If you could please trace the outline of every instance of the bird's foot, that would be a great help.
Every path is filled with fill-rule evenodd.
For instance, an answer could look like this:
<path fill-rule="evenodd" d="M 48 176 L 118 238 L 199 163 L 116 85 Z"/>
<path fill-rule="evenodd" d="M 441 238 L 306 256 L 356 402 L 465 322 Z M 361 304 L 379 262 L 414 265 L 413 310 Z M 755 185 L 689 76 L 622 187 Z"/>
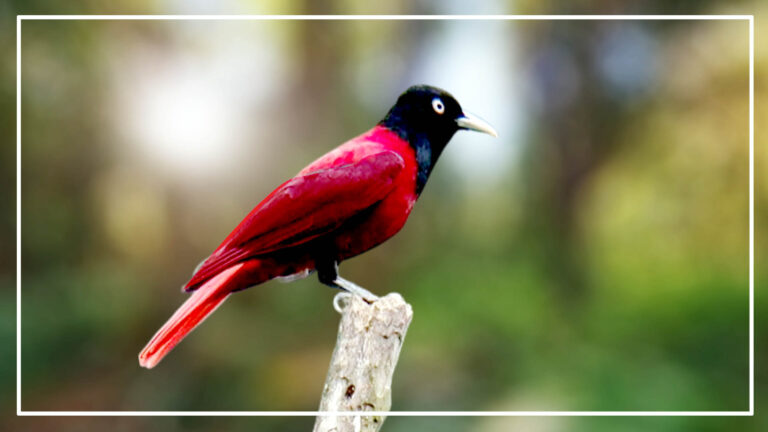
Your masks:
<path fill-rule="evenodd" d="M 342 314 L 344 309 L 349 305 L 349 302 L 352 297 L 352 293 L 346 292 L 340 292 L 336 294 L 333 300 L 333 306 L 336 311 L 340 314 Z"/>
<path fill-rule="evenodd" d="M 348 291 L 343 291 L 338 293 L 334 296 L 333 303 L 333 307 L 338 313 L 342 314 L 344 309 L 348 306 L 352 298 L 359 294 L 354 294 Z M 371 293 L 367 293 L 376 299 L 370 299 L 362 296 L 358 296 L 366 303 L 371 304 L 379 298 Z"/>
<path fill-rule="evenodd" d="M 350 293 L 358 296 L 362 298 L 366 303 L 370 304 L 379 299 L 379 297 L 362 287 L 339 276 L 337 276 L 334 281 L 334 284 Z"/>
<path fill-rule="evenodd" d="M 352 295 L 358 296 L 369 305 L 380 298 L 362 287 L 354 283 L 339 276 L 338 271 L 338 262 L 334 262 L 321 261 L 321 265 L 317 266 L 318 278 L 320 282 L 331 287 L 343 290 L 343 292 L 336 295 L 333 302 L 334 308 L 337 312 L 341 313 L 343 308 L 342 301 L 348 302 Z"/>

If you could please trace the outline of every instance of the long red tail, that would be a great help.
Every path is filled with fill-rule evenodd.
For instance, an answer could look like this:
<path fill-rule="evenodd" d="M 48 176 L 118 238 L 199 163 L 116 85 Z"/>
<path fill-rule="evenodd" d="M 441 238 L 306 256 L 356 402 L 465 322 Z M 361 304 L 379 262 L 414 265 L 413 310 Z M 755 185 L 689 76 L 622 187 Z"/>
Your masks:
<path fill-rule="evenodd" d="M 139 362 L 141 366 L 151 369 L 187 335 L 221 304 L 232 292 L 229 283 L 244 264 L 240 263 L 222 272 L 199 287 L 189 298 L 157 332 L 139 354 Z"/>

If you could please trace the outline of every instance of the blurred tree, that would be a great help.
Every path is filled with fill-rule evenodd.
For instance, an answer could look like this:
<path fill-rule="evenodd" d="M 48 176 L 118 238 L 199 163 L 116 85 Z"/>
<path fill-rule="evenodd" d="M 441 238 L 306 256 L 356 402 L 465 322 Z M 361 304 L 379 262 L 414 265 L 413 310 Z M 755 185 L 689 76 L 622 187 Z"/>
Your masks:
<path fill-rule="evenodd" d="M 499 212 L 484 229 L 493 234 L 479 241 L 445 214 L 473 214 L 479 210 L 434 184 L 420 205 L 421 219 L 408 235 L 350 266 L 384 288 L 408 278 L 407 299 L 420 303 L 394 394 L 398 409 L 512 409 L 666 407 L 741 408 L 745 400 L 745 293 L 743 192 L 734 190 L 744 180 L 744 152 L 735 148 L 745 127 L 744 58 L 724 55 L 741 49 L 746 33 L 717 22 L 605 23 L 560 21 L 511 24 L 509 38 L 522 38 L 523 86 L 531 90 L 516 101 L 532 112 L 521 173 L 509 175 L 510 189 L 525 191 L 519 225 Z M 108 195 L 114 184 L 134 186 L 129 176 L 145 176 L 104 144 L 114 142 L 114 133 L 98 114 L 114 95 L 103 82 L 105 60 L 132 55 L 123 48 L 139 38 L 161 52 L 181 49 L 176 36 L 183 23 L 121 24 L 92 23 L 25 25 L 25 105 L 25 248 L 25 408 L 201 409 L 314 408 L 317 396 L 302 391 L 311 380 L 323 381 L 336 319 L 322 304 L 328 296 L 313 280 L 247 293 L 196 336 L 201 343 L 187 345 L 178 362 L 154 375 L 138 374 L 133 356 L 150 332 L 180 297 L 171 287 L 208 243 L 188 241 L 191 234 L 215 238 L 255 196 L 256 180 L 230 194 L 192 191 L 196 206 L 177 196 L 160 208 L 163 220 L 184 221 L 167 225 L 170 252 L 158 258 L 133 235 L 135 255 L 123 254 L 101 230 L 104 218 L 94 197 Z M 257 124 L 286 135 L 276 148 L 274 175 L 290 171 L 381 113 L 361 113 L 355 66 L 370 44 L 403 63 L 388 74 L 406 83 L 443 25 L 297 22 L 285 24 L 293 46 L 280 53 L 292 62 L 288 97 L 270 102 L 284 124 Z M 312 419 L 71 419 L 56 423 L 63 431 L 110 427 L 120 430 L 197 430 L 308 429 Z M 146 10 L 214 12 L 205 6 L 123 1 L 113 5 L 14 1 L 2 4 L 4 29 L 13 29 L 12 13 L 128 13 Z M 559 430 L 726 430 L 733 424 L 692 418 L 626 423 L 618 419 L 560 419 L 534 425 Z M 570 10 L 591 12 L 741 13 L 753 3 L 581 1 Z M 448 421 L 392 418 L 385 427 L 391 432 L 437 427 L 443 430 L 504 430 L 510 424 L 484 420 Z M 1 275 L 12 281 L 14 188 L 2 188 Z M 0 92 L 0 118 L 9 143 L 14 130 L 13 62 L 6 62 Z M 757 239 L 765 235 L 765 176 L 758 175 L 767 155 L 758 134 Z M 323 5 L 305 0 L 284 5 L 292 12 L 344 12 L 342 0 Z M 1 430 L 51 429 L 48 421 L 3 417 Z M 411 11 L 462 11 L 468 4 L 400 3 Z M 0 151 L 1 173 L 12 186 L 14 147 Z M 14 324 L 8 319 L 2 330 L 4 358 L 12 358 Z M 707 78 L 696 88 L 693 73 L 670 80 L 679 67 L 693 64 Z M 506 183 L 484 199 L 490 209 L 511 196 Z M 519 11 L 557 12 L 550 3 L 516 2 Z M 164 190 L 169 185 L 150 175 L 137 183 L 142 188 Z M 4 317 L 13 317 L 12 289 L 0 297 Z M 764 78 L 766 51 L 757 46 L 758 77 Z M 4 362 L 1 377 L 10 384 L 15 371 L 12 362 Z M 11 38 L 2 40 L 2 53 L 12 59 L 14 48 Z M 650 204 L 660 217 L 651 219 L 636 207 Z M 128 181 L 98 183 L 110 178 L 118 170 Z M 757 241 L 758 271 L 765 247 Z M 765 301 L 758 301 L 758 317 L 765 315 Z M 659 72 L 659 61 L 678 66 Z M 758 342 L 758 357 L 766 357 L 765 345 Z M 684 187 L 686 182 L 705 185 L 701 190 Z M 679 142 L 678 152 L 661 144 Z M 284 154 L 308 149 L 300 158 Z M 488 286 L 476 286 L 479 272 Z M 192 54 L 199 46 L 183 45 Z"/>

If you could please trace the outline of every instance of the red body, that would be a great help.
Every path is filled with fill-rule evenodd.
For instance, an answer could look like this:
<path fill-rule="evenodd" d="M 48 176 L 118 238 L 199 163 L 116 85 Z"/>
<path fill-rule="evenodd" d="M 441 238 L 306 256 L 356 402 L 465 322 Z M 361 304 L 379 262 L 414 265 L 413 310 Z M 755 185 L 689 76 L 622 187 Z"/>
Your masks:
<path fill-rule="evenodd" d="M 232 290 L 243 289 L 276 278 L 315 269 L 313 254 L 332 243 L 336 261 L 341 261 L 371 249 L 397 233 L 403 226 L 416 200 L 416 174 L 417 166 L 414 152 L 408 143 L 389 130 L 379 126 L 325 154 L 298 173 L 296 177 L 284 183 L 258 204 L 202 265 L 184 288 L 191 291 L 209 279 L 237 262 L 245 262 L 241 276 L 230 284 Z"/>
<path fill-rule="evenodd" d="M 366 133 L 349 141 L 316 160 L 291 179 L 280 186 L 255 207 L 238 226 L 197 270 L 184 288 L 188 291 L 197 290 L 153 338 L 139 356 L 141 366 L 152 367 L 231 293 L 276 278 L 315 270 L 317 257 L 323 254 L 334 254 L 330 258 L 338 262 L 371 249 L 394 235 L 402 228 L 418 196 L 416 184 L 418 166 L 414 149 L 396 133 L 382 126 L 377 126 Z"/>

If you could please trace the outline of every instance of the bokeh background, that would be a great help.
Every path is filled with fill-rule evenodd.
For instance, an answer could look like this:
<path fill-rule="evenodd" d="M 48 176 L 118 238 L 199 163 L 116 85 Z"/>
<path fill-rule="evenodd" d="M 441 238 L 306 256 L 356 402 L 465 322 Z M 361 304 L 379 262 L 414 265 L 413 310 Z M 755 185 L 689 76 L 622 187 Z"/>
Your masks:
<path fill-rule="evenodd" d="M 262 197 L 317 156 L 372 126 L 410 84 L 427 83 L 449 89 L 466 109 L 488 120 L 501 133 L 498 139 L 462 132 L 451 141 L 404 230 L 389 242 L 341 266 L 344 276 L 379 294 L 398 290 L 416 311 L 393 383 L 393 410 L 746 410 L 748 406 L 748 23 L 741 21 L 24 21 L 22 41 L 22 280 L 22 406 L 27 410 L 316 410 L 339 321 L 330 304 L 334 292 L 311 278 L 287 285 L 271 282 L 235 295 L 151 372 L 137 367 L 137 351 L 185 298 L 177 288 Z M 643 419 L 626 429 L 619 419 L 390 419 L 384 430 L 496 431 L 515 426 L 545 430 L 678 430 L 705 426 L 701 419 Z M 193 419 L 129 420 L 122 428 L 249 430 L 306 430 L 312 419 Z M 766 202 L 765 188 L 757 187 L 757 205 Z M 699 12 L 728 12 L 708 3 Z M 73 431 L 88 428 L 86 419 L 71 424 Z M 1 371 L 7 379 L 16 373 L 11 365 Z M 2 309 L 12 314 L 12 295 Z M 758 51 L 757 64 L 765 63 L 765 51 Z"/>

